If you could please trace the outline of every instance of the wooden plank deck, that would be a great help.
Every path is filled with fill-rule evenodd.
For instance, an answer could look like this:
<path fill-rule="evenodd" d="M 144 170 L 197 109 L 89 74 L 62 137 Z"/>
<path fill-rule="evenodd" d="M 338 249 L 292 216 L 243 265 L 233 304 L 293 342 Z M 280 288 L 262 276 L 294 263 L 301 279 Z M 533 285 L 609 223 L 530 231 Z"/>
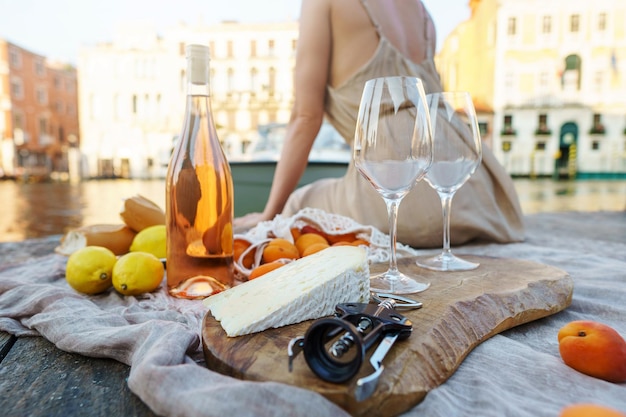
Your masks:
<path fill-rule="evenodd" d="M 128 416 L 149 417 L 156 416 L 141 400 L 130 391 L 126 382 L 129 372 L 129 367 L 114 360 L 91 358 L 61 351 L 42 337 L 25 337 L 17 338 L 6 333 L 0 333 L 2 357 L 0 364 L 0 409 L 8 412 L 5 416 L 61 417 L 87 415 L 92 416 Z"/>
<path fill-rule="evenodd" d="M 16 337 L 5 332 L 0 332 L 0 411 L 0 415 L 32 417 L 105 416 L 126 416 L 149 417 L 157 416 L 128 388 L 127 380 L 130 370 L 128 366 L 111 359 L 92 358 L 62 351 L 42 337 Z M 51 254 L 58 242 L 59 236 L 22 242 L 2 242 L 0 253 L 0 265 L 4 266 Z"/>

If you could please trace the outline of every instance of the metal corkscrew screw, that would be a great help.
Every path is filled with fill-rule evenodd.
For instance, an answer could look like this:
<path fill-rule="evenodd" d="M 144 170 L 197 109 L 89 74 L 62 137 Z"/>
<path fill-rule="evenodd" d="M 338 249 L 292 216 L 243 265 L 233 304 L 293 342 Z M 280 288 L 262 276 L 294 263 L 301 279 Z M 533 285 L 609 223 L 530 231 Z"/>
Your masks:
<path fill-rule="evenodd" d="M 367 352 L 375 343 L 381 341 L 369 360 L 375 372 L 356 381 L 355 396 L 358 402 L 369 397 L 375 391 L 379 377 L 383 370 L 382 360 L 396 340 L 408 338 L 412 331 L 412 323 L 405 317 L 396 312 L 397 308 L 413 309 L 421 307 L 421 303 L 400 296 L 388 294 L 372 294 L 372 298 L 378 304 L 356 303 L 337 304 L 335 317 L 319 319 L 312 324 L 305 335 L 291 340 L 288 348 L 289 358 L 289 370 L 292 372 L 294 357 L 302 351 L 309 367 L 317 376 L 326 381 L 336 383 L 346 382 L 357 374 L 360 369 Z"/>

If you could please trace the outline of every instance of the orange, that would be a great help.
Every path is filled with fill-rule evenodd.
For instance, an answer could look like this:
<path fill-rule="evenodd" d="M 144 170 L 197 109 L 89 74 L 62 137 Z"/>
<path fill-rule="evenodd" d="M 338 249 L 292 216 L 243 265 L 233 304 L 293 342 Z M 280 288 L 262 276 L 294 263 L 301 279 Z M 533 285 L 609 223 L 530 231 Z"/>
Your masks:
<path fill-rule="evenodd" d="M 583 404 L 581 403 L 568 406 L 563 409 L 558 417 L 626 417 L 626 415 L 614 409 L 599 405 L 595 404 Z"/>
<path fill-rule="evenodd" d="M 303 254 L 306 248 L 316 243 L 322 243 L 328 245 L 329 243 L 324 237 L 319 234 L 315 233 L 304 233 L 296 240 L 295 245 L 300 255 L 300 256 L 304 256 Z"/>
<path fill-rule="evenodd" d="M 305 248 L 301 256 L 304 257 L 318 252 L 331 246 L 327 243 L 313 243 Z"/>
<path fill-rule="evenodd" d="M 285 239 L 279 238 L 275 238 L 270 241 L 263 251 L 262 258 L 264 263 L 267 263 L 279 260 L 280 259 L 298 259 L 300 256 L 299 252 L 296 246 L 292 243 Z"/>
<path fill-rule="evenodd" d="M 278 261 L 262 264 L 252 270 L 248 278 L 250 280 L 257 278 L 271 271 L 279 268 L 284 265 L 283 263 Z"/>

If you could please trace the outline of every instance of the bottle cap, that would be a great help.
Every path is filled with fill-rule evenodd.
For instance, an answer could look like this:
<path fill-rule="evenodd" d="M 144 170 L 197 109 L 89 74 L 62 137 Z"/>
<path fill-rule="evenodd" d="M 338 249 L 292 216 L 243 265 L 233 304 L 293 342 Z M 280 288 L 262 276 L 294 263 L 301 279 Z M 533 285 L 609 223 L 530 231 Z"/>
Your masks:
<path fill-rule="evenodd" d="M 196 44 L 191 44 L 186 46 L 186 57 L 188 61 L 188 73 L 189 81 L 194 84 L 208 84 L 209 80 L 209 70 L 210 52 L 208 46 Z"/>

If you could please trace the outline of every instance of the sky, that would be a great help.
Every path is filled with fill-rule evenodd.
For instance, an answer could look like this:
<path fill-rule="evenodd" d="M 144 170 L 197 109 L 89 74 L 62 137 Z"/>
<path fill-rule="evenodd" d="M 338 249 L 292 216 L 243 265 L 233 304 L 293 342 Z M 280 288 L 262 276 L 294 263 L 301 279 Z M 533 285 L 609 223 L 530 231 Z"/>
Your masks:
<path fill-rule="evenodd" d="M 49 58 L 75 64 L 81 47 L 111 41 L 117 24 L 139 20 L 153 23 L 159 31 L 180 22 L 210 24 L 225 20 L 235 20 L 241 22 L 276 22 L 299 19 L 300 0 L 103 0 L 0 0 L 0 37 L 31 51 Z M 456 25 L 469 17 L 468 0 L 423 0 L 434 19 L 438 35 L 438 49 L 447 35 Z"/>

